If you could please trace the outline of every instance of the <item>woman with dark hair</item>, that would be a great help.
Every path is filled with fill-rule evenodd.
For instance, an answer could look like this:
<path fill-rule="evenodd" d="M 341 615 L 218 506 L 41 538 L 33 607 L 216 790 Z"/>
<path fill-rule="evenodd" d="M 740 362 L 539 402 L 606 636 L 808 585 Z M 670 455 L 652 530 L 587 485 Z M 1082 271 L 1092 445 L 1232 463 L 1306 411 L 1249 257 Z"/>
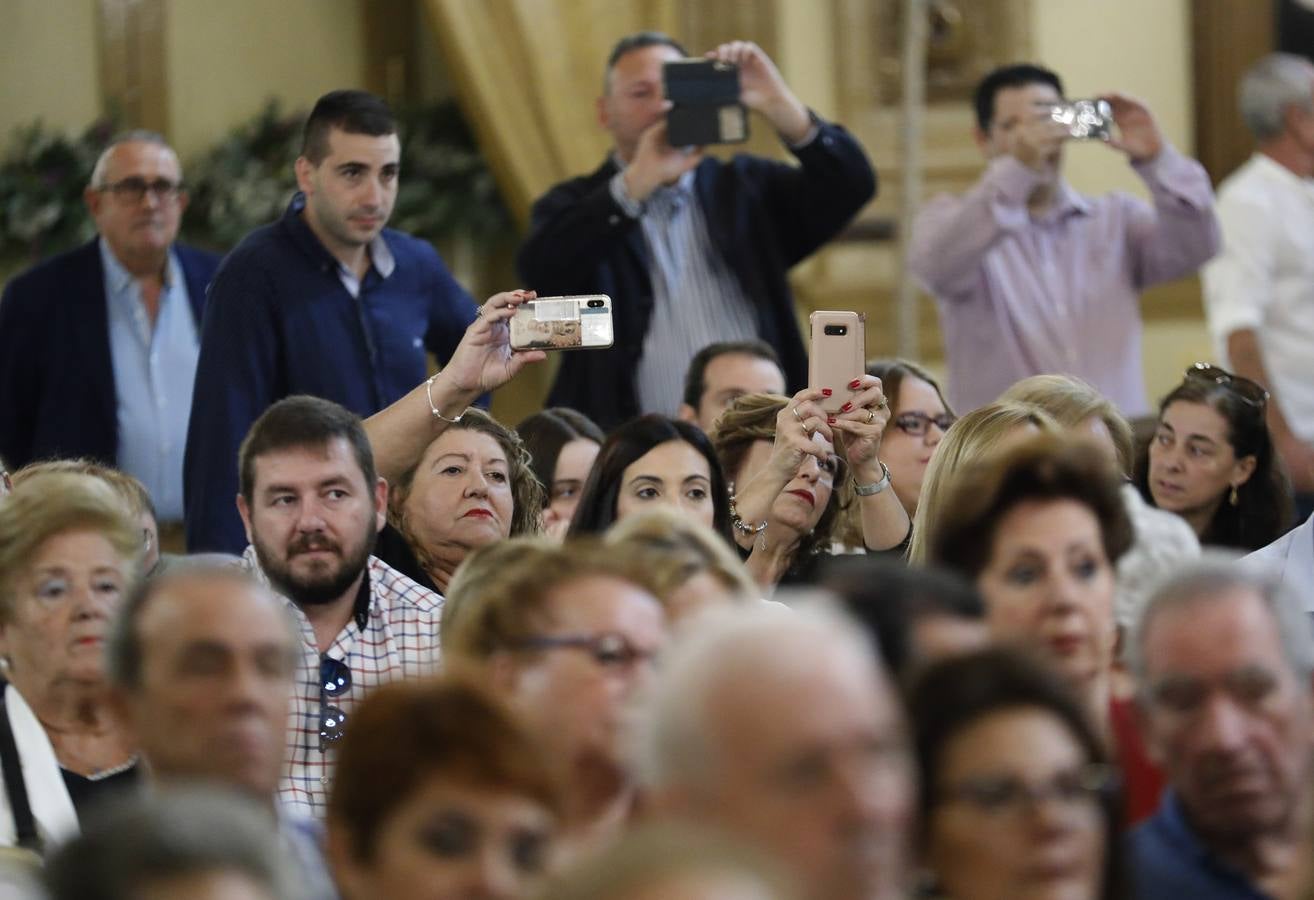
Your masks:
<path fill-rule="evenodd" d="M 544 508 L 542 516 L 545 533 L 557 538 L 563 537 L 572 519 L 586 481 L 605 437 L 600 428 L 584 414 L 566 407 L 544 409 L 526 418 L 515 428 L 529 454 L 534 473 L 545 490 Z"/>
<path fill-rule="evenodd" d="M 337 773 L 328 802 L 327 847 L 335 877 L 345 900 L 444 900 L 469 897 L 508 898 L 526 896 L 536 880 L 548 871 L 563 812 L 562 788 L 527 732 L 508 710 L 473 683 L 449 677 L 439 680 L 402 681 L 381 687 L 368 696 L 349 723 L 337 754 Z"/>
<path fill-rule="evenodd" d="M 1259 384 L 1203 362 L 1188 368 L 1184 381 L 1161 402 L 1157 427 L 1145 452 L 1139 457 L 1135 482 L 1149 504 L 1178 514 L 1189 523 L 1203 544 L 1254 551 L 1276 540 L 1285 530 L 1291 517 L 1291 500 L 1285 476 L 1276 455 L 1266 420 L 1268 393 Z"/>
<path fill-rule="evenodd" d="M 433 440 L 416 464 L 402 474 L 390 491 L 388 507 L 389 529 L 381 535 L 377 551 L 380 558 L 427 587 L 444 593 L 452 575 L 471 550 L 508 537 L 540 532 L 543 490 L 530 468 L 529 457 L 518 435 L 481 410 L 470 407 Z"/>
<path fill-rule="evenodd" d="M 1006 649 L 991 648 L 948 659 L 927 669 L 912 687 L 909 700 L 921 780 L 921 856 L 929 881 L 925 895 L 950 900 L 1012 900 L 1025 897 L 1088 900 L 1124 897 L 1119 834 L 1121 818 L 1116 772 L 1109 764 L 1102 739 L 1087 719 L 1081 700 L 1041 663 Z"/>
<path fill-rule="evenodd" d="M 867 373 L 880 379 L 885 396 L 890 399 L 890 422 L 882 437 L 880 457 L 890 470 L 892 488 L 910 517 L 915 517 L 924 477 L 931 458 L 943 437 L 956 418 L 946 401 L 940 386 L 930 373 L 914 363 L 900 359 L 878 359 L 867 362 Z"/>
<path fill-rule="evenodd" d="M 602 533 L 618 520 L 653 503 L 675 506 L 730 541 L 729 495 L 719 462 L 708 437 L 694 424 L 650 413 L 624 423 L 609 435 L 596 459 L 568 532 L 568 537 Z"/>

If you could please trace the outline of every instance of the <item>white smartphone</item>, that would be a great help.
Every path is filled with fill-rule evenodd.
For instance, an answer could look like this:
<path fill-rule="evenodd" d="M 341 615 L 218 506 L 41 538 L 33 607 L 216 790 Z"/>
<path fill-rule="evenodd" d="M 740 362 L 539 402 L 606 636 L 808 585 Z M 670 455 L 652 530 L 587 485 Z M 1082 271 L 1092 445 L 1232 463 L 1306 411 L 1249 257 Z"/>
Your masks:
<path fill-rule="evenodd" d="M 548 297 L 527 301 L 519 306 L 510 321 L 510 345 L 513 350 L 545 350 L 600 349 L 612 347 L 614 341 L 611 298 L 606 295 L 582 295 L 578 296 Z"/>

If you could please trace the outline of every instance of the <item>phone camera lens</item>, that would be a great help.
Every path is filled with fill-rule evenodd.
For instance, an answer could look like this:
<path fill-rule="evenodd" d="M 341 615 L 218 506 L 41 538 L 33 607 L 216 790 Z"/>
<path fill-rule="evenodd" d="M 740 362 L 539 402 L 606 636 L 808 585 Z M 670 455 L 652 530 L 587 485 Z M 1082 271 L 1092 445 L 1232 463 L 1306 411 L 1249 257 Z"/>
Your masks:
<path fill-rule="evenodd" d="M 841 325 L 827 325 L 824 329 L 824 334 L 840 336 L 847 334 L 847 326 Z"/>
<path fill-rule="evenodd" d="M 590 308 L 600 308 L 604 306 L 604 301 L 598 299 L 594 299 L 587 302 L 587 306 Z"/>

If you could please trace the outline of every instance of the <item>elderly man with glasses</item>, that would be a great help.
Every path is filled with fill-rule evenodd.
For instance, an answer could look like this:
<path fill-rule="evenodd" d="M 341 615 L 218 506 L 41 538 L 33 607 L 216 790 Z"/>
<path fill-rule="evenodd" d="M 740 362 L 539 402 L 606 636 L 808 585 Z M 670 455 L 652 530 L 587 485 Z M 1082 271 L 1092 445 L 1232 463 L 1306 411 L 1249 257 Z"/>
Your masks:
<path fill-rule="evenodd" d="M 98 159 L 84 197 L 99 234 L 88 244 L 41 263 L 11 280 L 0 302 L 0 454 L 14 467 L 50 457 L 88 457 L 119 468 L 140 480 L 150 493 L 165 529 L 183 519 L 182 467 L 206 288 L 218 264 L 217 256 L 175 242 L 187 198 L 178 157 L 159 134 L 133 130 L 115 138 Z"/>

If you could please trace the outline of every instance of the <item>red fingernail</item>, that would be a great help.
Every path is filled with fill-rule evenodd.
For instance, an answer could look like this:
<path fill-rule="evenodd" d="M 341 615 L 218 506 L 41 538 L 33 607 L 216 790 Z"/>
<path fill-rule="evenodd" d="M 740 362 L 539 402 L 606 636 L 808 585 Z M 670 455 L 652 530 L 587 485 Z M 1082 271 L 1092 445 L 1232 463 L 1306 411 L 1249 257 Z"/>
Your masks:
<path fill-rule="evenodd" d="M 860 379 L 855 379 L 848 384 L 849 389 L 857 389 L 860 385 Z"/>
<path fill-rule="evenodd" d="M 841 407 L 840 412 L 846 412 L 852 409 L 852 403 L 846 403 Z"/>
<path fill-rule="evenodd" d="M 832 416 L 828 416 L 827 419 L 828 424 L 835 424 L 836 422 L 836 418 Z"/>
<path fill-rule="evenodd" d="M 827 387 L 822 389 L 823 396 L 828 397 L 832 395 L 833 391 Z"/>

